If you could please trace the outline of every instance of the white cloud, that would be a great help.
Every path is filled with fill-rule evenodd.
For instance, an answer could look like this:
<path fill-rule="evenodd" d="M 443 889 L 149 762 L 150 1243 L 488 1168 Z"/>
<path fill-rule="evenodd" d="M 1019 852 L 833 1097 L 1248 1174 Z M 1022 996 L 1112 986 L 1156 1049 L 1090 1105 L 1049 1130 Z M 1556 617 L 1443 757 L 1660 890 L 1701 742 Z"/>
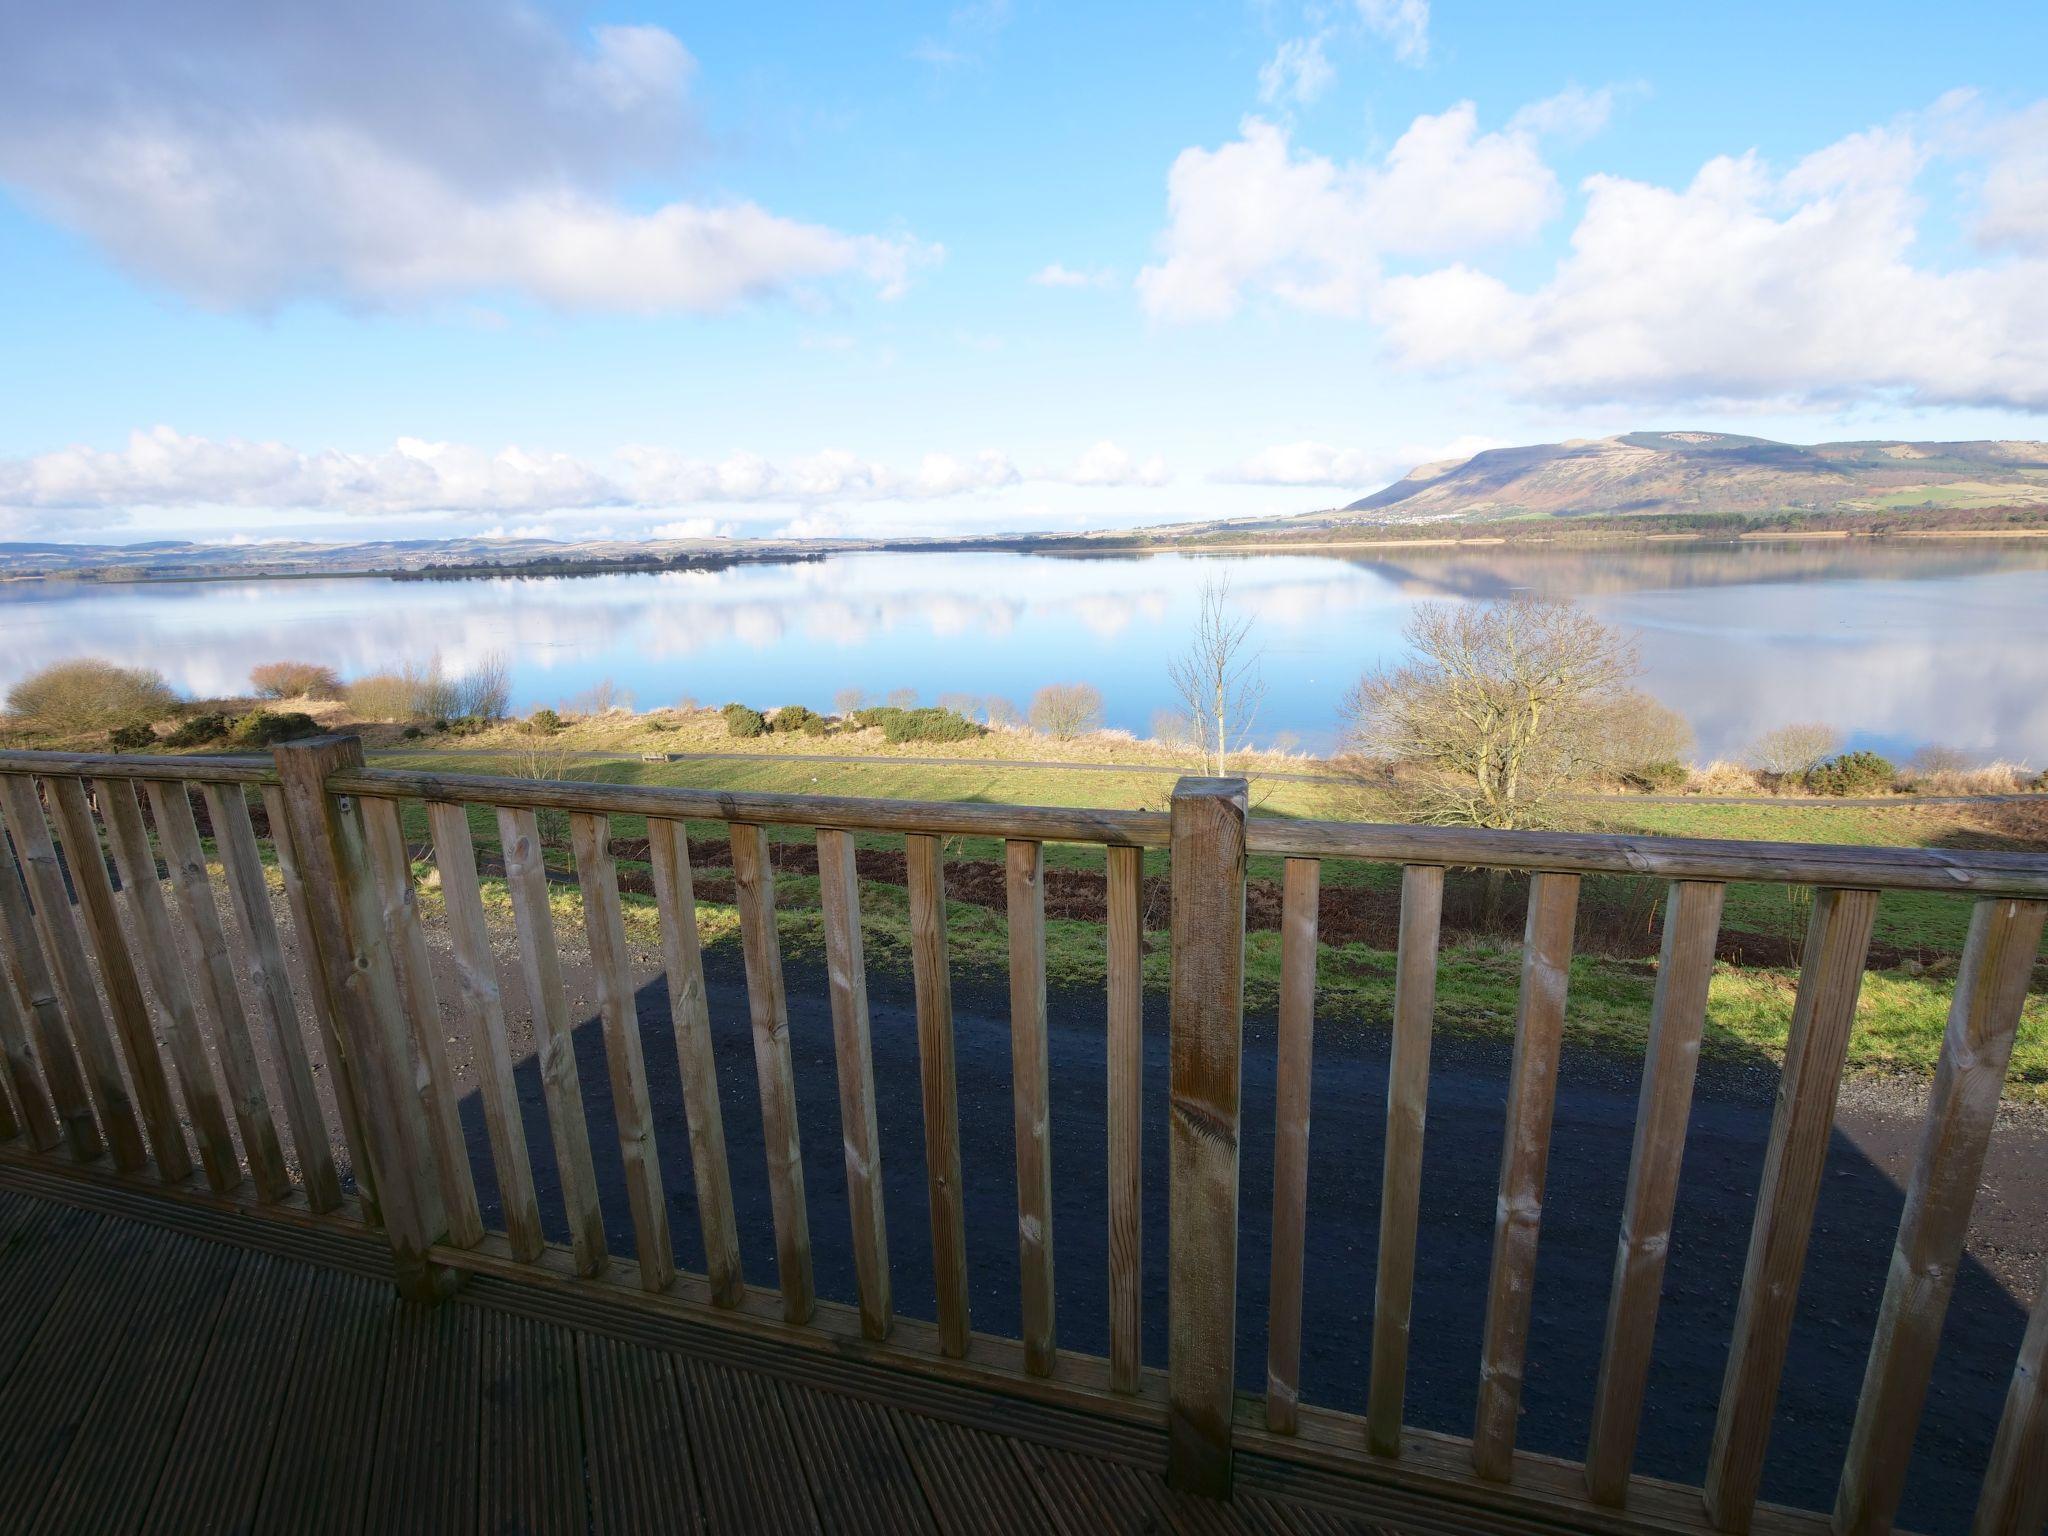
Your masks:
<path fill-rule="evenodd" d="M 1526 291 L 1463 265 L 1386 281 L 1371 305 L 1397 357 L 1425 367 L 1497 367 L 1525 393 L 1562 401 L 1698 401 L 1734 404 L 1824 404 L 1892 396 L 1917 405 L 1971 404 L 2048 410 L 2048 261 L 2028 256 L 1973 268 L 1914 260 L 1922 207 L 1915 185 L 1929 159 L 1929 147 L 1905 127 L 1851 135 L 1777 174 L 1755 154 L 1717 157 L 1681 189 L 1601 174 L 1583 184 L 1587 203 L 1566 255 L 1547 280 Z M 2026 219 L 1986 177 L 1986 208 L 1999 208 L 2001 242 L 2022 245 Z"/>
<path fill-rule="evenodd" d="M 1261 68 L 1259 79 L 1260 100 L 1270 105 L 1289 102 L 1305 106 L 1313 104 L 1335 79 L 1335 72 L 1324 53 L 1325 35 L 1314 35 L 1282 41 L 1272 60 Z"/>
<path fill-rule="evenodd" d="M 1509 132 L 1584 141 L 1603 130 L 1611 118 L 1615 101 L 1615 91 L 1611 86 L 1590 90 L 1572 84 L 1555 95 L 1524 105 L 1509 119 Z"/>
<path fill-rule="evenodd" d="M 1217 319 L 1235 313 L 1247 290 L 1267 293 L 1290 305 L 1321 313 L 1352 315 L 1362 312 L 1380 277 L 1381 257 L 1442 254 L 1525 239 L 1556 213 L 1563 198 L 1556 179 L 1539 154 L 1531 125 L 1482 134 L 1470 102 L 1415 119 L 1379 162 L 1342 163 L 1293 148 L 1288 129 L 1253 116 L 1241 123 L 1239 138 L 1214 150 L 1190 148 L 1177 157 L 1168 177 L 1170 224 L 1160 240 L 1166 259 L 1138 274 L 1140 297 L 1149 314 L 1171 320 Z"/>
<path fill-rule="evenodd" d="M 1060 474 L 1048 474 L 1043 478 L 1063 480 L 1078 486 L 1106 487 L 1161 486 L 1169 482 L 1171 477 L 1163 457 L 1155 454 L 1141 461 L 1115 442 L 1104 440 L 1088 448 L 1071 468 Z"/>
<path fill-rule="evenodd" d="M 1106 287 L 1114 281 L 1114 273 L 1108 269 L 1085 270 L 1070 268 L 1056 261 L 1034 272 L 1028 280 L 1033 285 L 1056 288 Z"/>
<path fill-rule="evenodd" d="M 2007 249 L 2036 256 L 2048 256 L 2048 101 L 2043 101 L 1994 125 L 1988 133 L 1989 162 L 1980 189 L 1981 206 L 1974 232 L 1979 242 L 1991 249 Z"/>
<path fill-rule="evenodd" d="M 1427 60 L 1429 45 L 1430 0 L 1356 0 L 1360 19 L 1368 29 L 1388 43 L 1401 61 L 1418 66 Z"/>
<path fill-rule="evenodd" d="M 965 4 L 956 6 L 949 14 L 942 34 L 925 38 L 912 48 L 910 57 L 939 69 L 952 69 L 981 62 L 1011 20 L 1011 0 L 970 0 Z"/>
<path fill-rule="evenodd" d="M 91 238 L 123 267 L 214 309 L 264 309 L 304 297 L 384 307 L 493 292 L 515 292 L 563 309 L 632 312 L 720 309 L 750 298 L 850 275 L 891 297 L 940 251 L 908 237 L 851 234 L 775 214 L 747 201 L 626 203 L 619 189 L 672 169 L 689 136 L 685 97 L 695 62 L 675 35 L 655 26 L 601 26 L 580 42 L 511 0 L 463 0 L 427 7 L 386 0 L 345 7 L 284 3 L 257 22 L 236 6 L 171 7 L 119 0 L 102 6 L 24 10 L 0 53 L 0 178 L 43 214 Z"/>
<path fill-rule="evenodd" d="M 1220 483 L 1257 485 L 1352 488 L 1383 481 L 1402 471 L 1384 455 L 1308 441 L 1274 446 L 1210 477 Z"/>
<path fill-rule="evenodd" d="M 943 504 L 949 518 L 972 518 L 972 502 L 1030 482 L 1149 487 L 1167 479 L 1163 459 L 1137 460 L 1111 442 L 1098 443 L 1069 468 L 1024 472 L 1002 452 L 926 453 L 906 469 L 834 448 L 777 462 L 743 451 L 713 461 L 650 445 L 623 448 L 601 465 L 564 454 L 511 446 L 493 452 L 467 445 L 402 438 L 384 452 L 305 451 L 280 442 L 202 438 L 161 426 L 133 433 L 123 448 L 103 449 L 80 445 L 0 462 L 0 529 L 20 531 L 125 521 L 131 509 L 217 508 L 368 517 L 443 514 L 498 518 L 486 537 L 539 537 L 547 535 L 513 517 L 621 508 L 661 512 L 700 506 L 750 505 L 821 508 L 860 503 Z M 730 534 L 729 525 L 693 516 L 657 523 L 655 537 L 694 538 Z"/>
<path fill-rule="evenodd" d="M 1221 484 L 1322 487 L 1356 490 L 1385 484 L 1420 464 L 1463 459 L 1488 448 L 1503 446 L 1498 439 L 1468 435 L 1440 445 L 1405 444 L 1391 450 L 1364 450 L 1308 441 L 1272 446 L 1231 467 L 1214 472 L 1209 479 Z"/>

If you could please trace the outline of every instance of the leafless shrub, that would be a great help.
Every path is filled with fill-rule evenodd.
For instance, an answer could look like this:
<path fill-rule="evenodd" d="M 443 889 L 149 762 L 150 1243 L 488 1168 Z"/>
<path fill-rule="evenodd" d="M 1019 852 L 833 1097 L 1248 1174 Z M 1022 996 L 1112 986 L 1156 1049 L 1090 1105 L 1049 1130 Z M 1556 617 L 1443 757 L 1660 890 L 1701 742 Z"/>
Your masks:
<path fill-rule="evenodd" d="M 1840 749 L 1841 737 L 1835 728 L 1822 722 L 1802 722 L 1778 727 L 1759 736 L 1746 751 L 1745 756 L 1751 766 L 1763 772 L 1790 779 L 1802 778 Z"/>
<path fill-rule="evenodd" d="M 166 680 L 154 670 L 123 667 L 101 659 L 82 659 L 47 666 L 14 684 L 7 694 L 7 712 L 22 724 L 36 730 L 71 733 L 106 729 L 150 721 L 166 713 L 177 700 Z"/>
<path fill-rule="evenodd" d="M 1087 683 L 1048 684 L 1033 695 L 1029 718 L 1034 729 L 1060 740 L 1069 740 L 1096 728 L 1101 723 L 1103 702 L 1099 690 Z"/>
<path fill-rule="evenodd" d="M 866 706 L 867 695 L 864 690 L 856 687 L 841 688 L 835 693 L 833 703 L 835 713 L 844 718 L 849 718 Z"/>
<path fill-rule="evenodd" d="M 342 697 L 342 683 L 334 669 L 321 664 L 299 661 L 279 661 L 256 666 L 250 673 L 250 686 L 259 697 L 277 699 L 302 697 L 323 700 L 336 699 Z"/>
<path fill-rule="evenodd" d="M 566 701 L 564 708 L 568 713 L 589 717 L 601 717 L 617 711 L 631 711 L 634 704 L 633 693 L 621 687 L 610 676 L 597 681 L 588 688 Z"/>

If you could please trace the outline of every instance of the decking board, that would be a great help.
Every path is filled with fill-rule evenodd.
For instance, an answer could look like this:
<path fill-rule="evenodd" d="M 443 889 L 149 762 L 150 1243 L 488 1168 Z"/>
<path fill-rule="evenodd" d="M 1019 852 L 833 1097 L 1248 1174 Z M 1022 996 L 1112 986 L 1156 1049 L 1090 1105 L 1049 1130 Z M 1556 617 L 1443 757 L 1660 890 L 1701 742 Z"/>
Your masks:
<path fill-rule="evenodd" d="M 636 1532 L 991 1532 L 1378 1533 L 1360 1516 L 1258 1490 L 1224 1506 L 1169 1493 L 1138 1436 L 1106 1433 L 1084 1453 L 1066 1425 L 973 1412 L 965 1423 L 930 1401 L 909 1406 L 893 1373 L 828 1385 L 757 1359 L 745 1365 L 569 1325 L 487 1286 L 436 1307 L 401 1301 L 390 1282 L 131 1216 L 78 1209 L 34 1190 L 0 1188 L 0 1532 L 58 1529 L 374 1533 L 409 1531 Z"/>

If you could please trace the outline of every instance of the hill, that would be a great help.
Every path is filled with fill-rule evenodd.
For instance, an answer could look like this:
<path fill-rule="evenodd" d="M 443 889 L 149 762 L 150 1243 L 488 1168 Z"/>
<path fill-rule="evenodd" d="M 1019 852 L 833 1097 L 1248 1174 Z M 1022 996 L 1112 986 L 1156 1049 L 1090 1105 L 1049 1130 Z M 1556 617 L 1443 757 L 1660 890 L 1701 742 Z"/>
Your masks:
<path fill-rule="evenodd" d="M 1845 513 L 2048 503 L 2048 443 L 2033 441 L 1922 442 L 1874 441 L 1797 445 L 1729 434 L 1677 430 L 1488 450 L 1466 459 L 1420 465 L 1401 480 L 1342 509 L 1342 514 L 1373 522 L 1700 513 L 1714 514 Z"/>

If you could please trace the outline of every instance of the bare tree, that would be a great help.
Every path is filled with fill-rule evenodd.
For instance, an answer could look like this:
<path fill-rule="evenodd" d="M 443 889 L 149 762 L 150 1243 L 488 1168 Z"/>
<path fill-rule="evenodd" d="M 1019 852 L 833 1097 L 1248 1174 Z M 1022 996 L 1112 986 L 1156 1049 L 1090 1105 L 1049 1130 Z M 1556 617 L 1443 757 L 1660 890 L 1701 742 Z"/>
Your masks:
<path fill-rule="evenodd" d="M 1836 729 L 1822 722 L 1805 722 L 1785 725 L 1764 733 L 1748 749 L 1745 756 L 1749 766 L 1784 777 L 1800 777 L 1810 772 L 1839 749 L 1840 737 Z"/>
<path fill-rule="evenodd" d="M 866 694 L 862 689 L 855 687 L 847 687 L 837 691 L 834 696 L 834 711 L 839 717 L 850 718 L 866 706 Z"/>
<path fill-rule="evenodd" d="M 1029 719 L 1032 726 L 1039 731 L 1060 740 L 1067 740 L 1098 728 L 1102 718 L 1102 696 L 1097 688 L 1085 683 L 1049 685 L 1038 690 L 1032 700 Z"/>
<path fill-rule="evenodd" d="M 918 703 L 918 689 L 905 687 L 892 690 L 886 695 L 886 703 L 888 707 L 906 710 L 916 708 Z"/>
<path fill-rule="evenodd" d="M 996 694 L 985 698 L 984 705 L 986 722 L 992 729 L 1017 729 L 1025 723 L 1024 715 L 1010 699 Z"/>
<path fill-rule="evenodd" d="M 1503 829 L 1543 824 L 1552 818 L 1560 791 L 1604 762 L 1611 718 L 1639 667 L 1633 642 L 1570 603 L 1520 597 L 1481 606 L 1425 604 L 1414 610 L 1404 632 L 1414 655 L 1401 665 L 1376 669 L 1362 677 L 1346 700 L 1347 746 L 1366 772 L 1396 770 L 1386 781 L 1417 820 Z"/>
<path fill-rule="evenodd" d="M 1210 773 L 1219 777 L 1225 773 L 1229 754 L 1245 746 L 1265 693 L 1256 652 L 1249 649 L 1252 620 L 1231 615 L 1228 576 L 1205 581 L 1200 596 L 1195 633 L 1188 651 L 1170 664 L 1169 675 Z"/>

